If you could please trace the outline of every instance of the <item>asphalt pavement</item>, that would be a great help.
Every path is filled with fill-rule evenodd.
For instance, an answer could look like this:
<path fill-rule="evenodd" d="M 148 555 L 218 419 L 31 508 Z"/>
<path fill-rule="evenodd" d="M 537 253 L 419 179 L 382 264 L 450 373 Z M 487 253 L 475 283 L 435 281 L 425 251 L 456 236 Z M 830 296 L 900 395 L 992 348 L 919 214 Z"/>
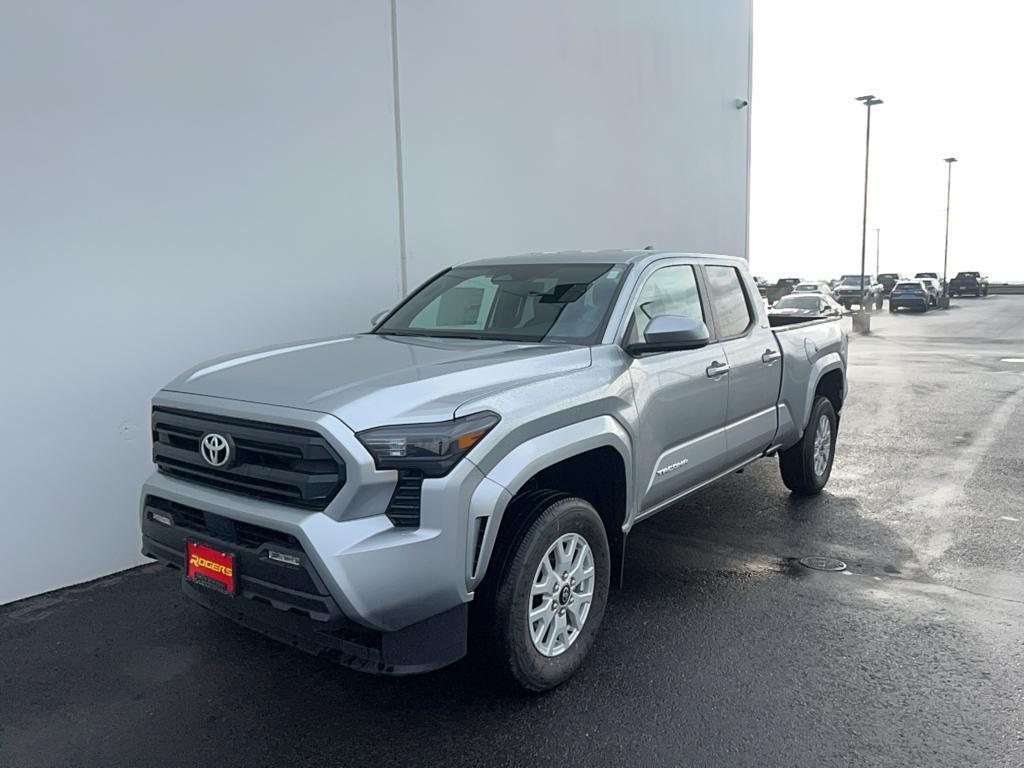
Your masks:
<path fill-rule="evenodd" d="M 875 313 L 871 335 L 851 338 L 850 396 L 842 418 L 834 473 L 824 494 L 805 501 L 792 498 L 780 481 L 776 461 L 762 461 L 639 525 L 629 539 L 625 587 L 613 593 L 598 641 L 581 673 L 560 688 L 539 697 L 509 692 L 474 657 L 427 676 L 399 679 L 363 676 L 267 640 L 194 607 L 178 592 L 178 573 L 151 566 L 0 608 L 0 765 L 5 766 L 440 766 L 520 765 L 647 766 L 1024 766 L 1024 295 L 955 300 L 952 309 L 920 315 Z M 849 566 L 840 572 L 813 571 L 796 562 L 807 555 L 840 558 Z"/>

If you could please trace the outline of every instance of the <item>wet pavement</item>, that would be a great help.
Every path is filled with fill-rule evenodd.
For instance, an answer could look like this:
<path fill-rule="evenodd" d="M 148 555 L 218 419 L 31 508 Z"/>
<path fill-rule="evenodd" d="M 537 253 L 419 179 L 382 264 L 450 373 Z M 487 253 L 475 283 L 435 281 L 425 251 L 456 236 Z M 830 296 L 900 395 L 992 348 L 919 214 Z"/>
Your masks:
<path fill-rule="evenodd" d="M 805 501 L 788 496 L 773 460 L 756 464 L 636 527 L 629 541 L 625 588 L 613 593 L 601 634 L 586 666 L 566 685 L 541 697 L 508 692 L 473 657 L 432 675 L 402 679 L 365 677 L 281 646 L 195 608 L 178 592 L 177 573 L 153 566 L 0 608 L 0 766 L 314 766 L 409 765 L 992 766 L 1024 766 L 1024 362 L 1024 326 L 1024 296 L 993 296 L 924 315 L 875 314 L 872 334 L 851 339 L 851 395 L 842 417 L 835 469 L 824 495 Z M 817 571 L 797 564 L 805 556 L 831 556 L 847 563 L 845 572 Z"/>

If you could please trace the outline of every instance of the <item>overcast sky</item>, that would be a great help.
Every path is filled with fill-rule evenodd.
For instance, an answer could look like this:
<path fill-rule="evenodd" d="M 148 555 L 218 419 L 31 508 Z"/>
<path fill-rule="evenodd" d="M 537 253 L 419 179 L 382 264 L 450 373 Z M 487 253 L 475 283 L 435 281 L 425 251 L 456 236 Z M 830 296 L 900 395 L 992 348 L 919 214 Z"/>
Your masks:
<path fill-rule="evenodd" d="M 886 102 L 872 110 L 871 181 L 869 188 L 867 272 L 875 271 L 875 226 L 881 229 L 881 271 L 942 271 L 947 155 L 960 159 L 953 167 L 948 273 L 977 268 L 994 279 L 1024 279 L 1024 195 L 1020 184 L 1024 176 L 1024 39 L 1024 3 L 1013 0 L 857 0 L 755 0 L 752 119 L 751 266 L 756 275 L 828 278 L 859 271 L 863 183 L 865 108 L 853 99 L 870 92 Z"/>

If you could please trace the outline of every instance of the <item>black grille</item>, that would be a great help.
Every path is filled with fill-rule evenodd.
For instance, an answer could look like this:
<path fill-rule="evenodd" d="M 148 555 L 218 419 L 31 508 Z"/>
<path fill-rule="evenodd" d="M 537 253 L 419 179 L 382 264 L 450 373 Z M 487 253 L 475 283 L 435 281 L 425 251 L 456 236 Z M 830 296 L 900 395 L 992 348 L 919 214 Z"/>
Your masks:
<path fill-rule="evenodd" d="M 420 508 L 423 473 L 418 470 L 400 470 L 399 479 L 387 509 L 386 514 L 394 525 L 406 527 L 417 527 L 420 523 Z"/>
<path fill-rule="evenodd" d="M 152 414 L 153 459 L 162 473 L 236 493 L 310 509 L 324 509 L 345 483 L 345 465 L 322 435 L 309 430 L 155 407 Z M 200 454 L 200 440 L 209 431 L 229 437 L 234 442 L 235 455 L 225 467 L 216 468 L 207 463 Z"/>
<path fill-rule="evenodd" d="M 249 549 L 256 550 L 269 543 L 292 549 L 302 549 L 299 541 L 292 535 L 261 526 L 234 520 L 158 497 L 148 496 L 145 502 L 146 510 L 153 509 L 170 514 L 176 526 L 184 529 L 216 538 L 221 541 Z"/>

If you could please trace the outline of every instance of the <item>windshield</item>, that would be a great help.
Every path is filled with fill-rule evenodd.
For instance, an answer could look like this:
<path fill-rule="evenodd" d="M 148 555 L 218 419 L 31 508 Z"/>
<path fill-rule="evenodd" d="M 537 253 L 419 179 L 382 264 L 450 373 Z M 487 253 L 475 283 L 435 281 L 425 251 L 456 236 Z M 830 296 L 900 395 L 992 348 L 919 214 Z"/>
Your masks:
<path fill-rule="evenodd" d="M 980 273 L 974 272 L 961 272 L 957 274 L 956 278 L 970 278 L 977 279 Z"/>
<path fill-rule="evenodd" d="M 776 308 L 785 309 L 790 308 L 812 310 L 818 310 L 820 299 L 816 296 L 798 296 L 790 295 L 779 300 L 775 305 Z"/>
<path fill-rule="evenodd" d="M 925 289 L 922 284 L 915 282 L 901 282 L 896 285 L 893 290 L 895 292 L 904 292 L 921 291 Z"/>
<path fill-rule="evenodd" d="M 796 286 L 795 291 L 799 292 L 814 293 L 818 293 L 822 291 L 821 287 L 815 284 L 803 284 Z"/>
<path fill-rule="evenodd" d="M 844 275 L 841 279 L 841 284 L 846 285 L 854 285 L 859 286 L 861 281 L 861 275 Z M 864 282 L 865 286 L 869 286 L 872 284 L 872 280 L 871 276 L 864 275 Z"/>
<path fill-rule="evenodd" d="M 626 270 L 622 264 L 497 264 L 493 265 L 456 267 L 432 280 L 413 295 L 375 330 L 375 334 L 489 339 L 534 342 L 594 343 L 605 323 Z"/>

